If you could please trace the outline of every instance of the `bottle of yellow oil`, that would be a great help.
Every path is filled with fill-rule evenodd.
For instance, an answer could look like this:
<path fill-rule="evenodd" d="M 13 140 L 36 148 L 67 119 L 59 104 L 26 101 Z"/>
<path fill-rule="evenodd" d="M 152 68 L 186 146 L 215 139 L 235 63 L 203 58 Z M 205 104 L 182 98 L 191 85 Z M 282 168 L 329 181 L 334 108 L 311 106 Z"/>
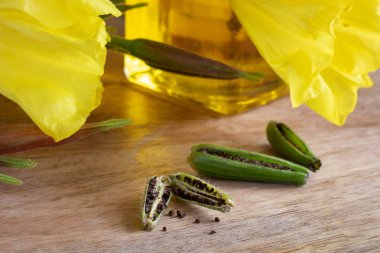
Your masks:
<path fill-rule="evenodd" d="M 288 94 L 288 88 L 274 73 L 262 58 L 248 37 L 231 8 L 229 0 L 136 0 L 126 0 L 127 4 L 135 4 L 147 1 L 148 6 L 128 11 L 126 15 L 125 35 L 127 39 L 145 38 L 166 43 L 221 62 L 248 72 L 260 72 L 265 76 L 258 82 L 254 82 L 243 79 L 225 80 L 192 77 L 170 73 L 149 67 L 140 60 L 132 56 L 125 55 L 125 72 L 128 79 L 135 86 L 167 98 L 173 98 L 178 101 L 192 105 L 199 105 L 222 114 L 229 114 L 241 112 L 252 107 L 265 104 L 275 99 Z"/>

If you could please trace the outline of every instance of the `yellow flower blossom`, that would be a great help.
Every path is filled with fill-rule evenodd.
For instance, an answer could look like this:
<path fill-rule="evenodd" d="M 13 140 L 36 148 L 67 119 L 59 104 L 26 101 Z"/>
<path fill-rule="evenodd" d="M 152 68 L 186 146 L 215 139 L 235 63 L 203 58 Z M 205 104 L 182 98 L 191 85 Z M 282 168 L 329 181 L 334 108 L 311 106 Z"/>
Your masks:
<path fill-rule="evenodd" d="M 51 136 L 57 141 L 61 140 L 71 135 L 81 127 L 92 110 L 99 105 L 103 88 L 99 78 L 102 77 L 106 54 L 105 46 L 108 40 L 105 23 L 98 15 L 111 14 L 117 16 L 121 14 L 109 0 L 13 0 L 0 2 L 0 93 L 18 104 L 45 133 Z"/>
<path fill-rule="evenodd" d="M 380 0 L 367 0 L 363 1 L 355 0 L 313 0 L 309 1 L 297 0 L 231 0 L 232 5 L 243 26 L 263 57 L 273 69 L 290 87 L 291 99 L 293 107 L 297 107 L 304 103 L 316 112 L 330 121 L 338 125 L 343 125 L 349 113 L 354 110 L 357 99 L 357 91 L 359 87 L 369 87 L 373 84 L 367 73 L 374 71 L 380 67 Z"/>

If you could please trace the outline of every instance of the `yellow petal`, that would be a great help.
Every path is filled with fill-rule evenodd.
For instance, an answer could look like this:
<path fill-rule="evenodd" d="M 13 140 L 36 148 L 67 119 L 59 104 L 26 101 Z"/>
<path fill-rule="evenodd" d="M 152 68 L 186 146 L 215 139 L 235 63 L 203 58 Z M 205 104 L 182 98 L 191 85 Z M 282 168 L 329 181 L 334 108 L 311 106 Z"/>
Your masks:
<path fill-rule="evenodd" d="M 100 102 L 102 87 L 100 80 L 103 70 L 106 53 L 105 47 L 108 37 L 103 20 L 97 16 L 110 13 L 119 14 L 115 7 L 110 6 L 107 0 L 88 1 L 82 0 L 61 1 L 15 0 L 0 3 L 0 93 L 19 104 L 38 126 L 47 134 L 51 136 L 57 141 L 66 138 L 78 130 L 84 123 L 89 114 Z"/>
<path fill-rule="evenodd" d="M 328 91 L 320 93 L 317 97 L 311 99 L 305 102 L 309 107 L 322 116 L 335 124 L 340 126 L 344 124 L 348 115 L 354 110 L 357 100 L 357 92 L 358 88 L 357 81 L 361 79 L 361 76 L 348 75 L 332 67 L 329 67 L 321 72 L 319 82 L 328 83 Z"/>
<path fill-rule="evenodd" d="M 330 91 L 322 94 L 314 99 L 307 102 L 308 106 L 325 118 L 338 125 L 343 125 L 348 115 L 354 110 L 357 100 L 357 91 L 359 87 L 369 87 L 373 85 L 373 82 L 368 75 L 369 72 L 374 71 L 380 67 L 380 1 L 376 0 L 359 1 L 357 0 L 353 2 L 351 10 L 343 15 L 335 27 L 336 38 L 334 55 L 332 63 L 329 67 L 322 71 L 321 78 L 330 86 Z"/>
<path fill-rule="evenodd" d="M 313 0 L 314 1 L 278 0 L 269 1 L 265 0 L 231 0 L 233 8 L 246 31 L 257 48 L 266 61 L 281 78 L 289 85 L 291 94 L 292 103 L 295 108 L 302 103 L 317 96 L 322 92 L 329 92 L 327 84 L 315 85 L 321 71 L 331 64 L 334 47 L 334 41 L 333 28 L 336 21 L 347 6 L 349 1 Z"/>
<path fill-rule="evenodd" d="M 294 107 L 304 103 L 319 114 L 337 125 L 343 125 L 348 115 L 354 110 L 357 99 L 357 91 L 359 87 L 370 87 L 373 83 L 367 73 L 374 71 L 380 67 L 380 0 L 352 1 L 293 1 L 287 0 L 267 1 L 245 0 L 231 0 L 238 15 L 251 38 L 265 59 L 277 73 L 290 87 L 292 102 Z"/>
<path fill-rule="evenodd" d="M 352 10 L 343 15 L 335 29 L 336 37 L 334 58 L 332 65 L 348 74 L 365 76 L 370 72 L 377 70 L 380 66 L 380 0 L 373 0 L 359 1 L 357 0 L 353 2 Z M 368 81 L 358 82 L 358 85 L 366 87 L 371 86 L 372 82 Z"/>

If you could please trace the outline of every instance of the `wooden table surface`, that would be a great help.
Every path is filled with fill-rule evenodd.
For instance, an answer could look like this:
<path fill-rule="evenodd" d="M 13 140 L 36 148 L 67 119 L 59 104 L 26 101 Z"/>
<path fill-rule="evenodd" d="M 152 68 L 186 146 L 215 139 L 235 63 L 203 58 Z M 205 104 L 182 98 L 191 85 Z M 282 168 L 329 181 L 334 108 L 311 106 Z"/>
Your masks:
<path fill-rule="evenodd" d="M 336 127 L 304 107 L 292 111 L 288 97 L 239 115 L 223 117 L 178 105 L 144 94 L 129 87 L 121 74 L 121 58 L 112 56 L 104 78 L 105 88 L 102 105 L 90 116 L 89 123 L 112 118 L 129 118 L 135 121 L 133 125 L 56 148 L 47 148 L 16 154 L 17 157 L 37 159 L 39 165 L 31 170 L 21 170 L 3 171 L 18 177 L 25 181 L 22 187 L 0 185 L 0 252 L 356 252 L 379 252 L 380 244 L 380 85 L 373 88 L 361 90 L 358 106 L 344 127 Z M 201 143 L 213 143 L 272 154 L 265 136 L 266 123 L 272 119 L 288 123 L 304 138 L 323 161 L 323 168 L 317 173 L 311 175 L 306 185 L 301 187 L 209 179 L 236 198 L 237 205 L 231 212 L 226 214 L 174 201 L 169 205 L 173 209 L 180 209 L 188 213 L 184 219 L 163 216 L 154 232 L 143 231 L 139 216 L 146 179 L 153 175 L 174 173 L 179 171 L 195 173 L 185 162 L 191 145 Z M 0 137 L 21 130 L 39 132 L 30 120 L 14 103 L 0 97 Z M 217 216 L 222 220 L 218 224 L 212 220 Z M 200 224 L 192 223 L 197 217 L 201 220 Z M 163 226 L 167 227 L 167 232 L 160 231 Z M 380 74 L 374 77 L 380 83 Z M 215 230 L 216 234 L 208 235 L 211 230 Z"/>

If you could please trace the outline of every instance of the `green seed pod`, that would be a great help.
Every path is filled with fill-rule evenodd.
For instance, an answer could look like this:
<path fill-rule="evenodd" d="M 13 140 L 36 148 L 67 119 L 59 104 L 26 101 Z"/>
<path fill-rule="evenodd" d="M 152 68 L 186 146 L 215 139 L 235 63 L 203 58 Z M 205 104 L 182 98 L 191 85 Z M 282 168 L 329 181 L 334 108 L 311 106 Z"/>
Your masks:
<path fill-rule="evenodd" d="M 107 45 L 108 48 L 129 54 L 144 61 L 148 66 L 178 74 L 219 79 L 228 79 L 244 78 L 251 81 L 258 82 L 264 75 L 256 72 L 250 73 L 235 68 L 214 60 L 203 57 L 182 49 L 159 42 L 146 39 L 139 39 L 129 40 L 116 36 L 111 36 L 111 40 Z"/>
<path fill-rule="evenodd" d="M 315 173 L 321 166 L 321 162 L 319 158 L 315 156 L 303 140 L 293 131 L 286 125 L 282 123 L 278 123 L 273 121 L 270 121 L 267 126 L 266 132 L 267 134 L 267 138 L 274 150 L 280 154 L 284 158 L 306 167 Z"/>
<path fill-rule="evenodd" d="M 216 187 L 199 178 L 189 174 L 183 173 L 177 173 L 170 176 L 172 192 L 175 196 L 184 201 L 192 203 L 223 212 L 227 212 L 231 210 L 229 209 L 234 206 L 234 202 L 232 198 L 227 194 Z"/>
<path fill-rule="evenodd" d="M 207 176 L 225 179 L 265 182 L 272 183 L 283 183 L 301 185 L 305 184 L 308 174 L 308 170 L 302 166 L 293 163 L 288 161 L 271 156 L 265 155 L 258 153 L 208 144 L 200 144 L 192 147 L 190 156 L 187 160 L 193 168 L 199 172 Z"/>
<path fill-rule="evenodd" d="M 142 221 L 145 229 L 152 230 L 156 225 L 165 208 L 167 207 L 171 197 L 171 193 L 170 180 L 167 176 L 154 176 L 150 178 L 146 186 L 143 206 L 142 215 Z"/>

